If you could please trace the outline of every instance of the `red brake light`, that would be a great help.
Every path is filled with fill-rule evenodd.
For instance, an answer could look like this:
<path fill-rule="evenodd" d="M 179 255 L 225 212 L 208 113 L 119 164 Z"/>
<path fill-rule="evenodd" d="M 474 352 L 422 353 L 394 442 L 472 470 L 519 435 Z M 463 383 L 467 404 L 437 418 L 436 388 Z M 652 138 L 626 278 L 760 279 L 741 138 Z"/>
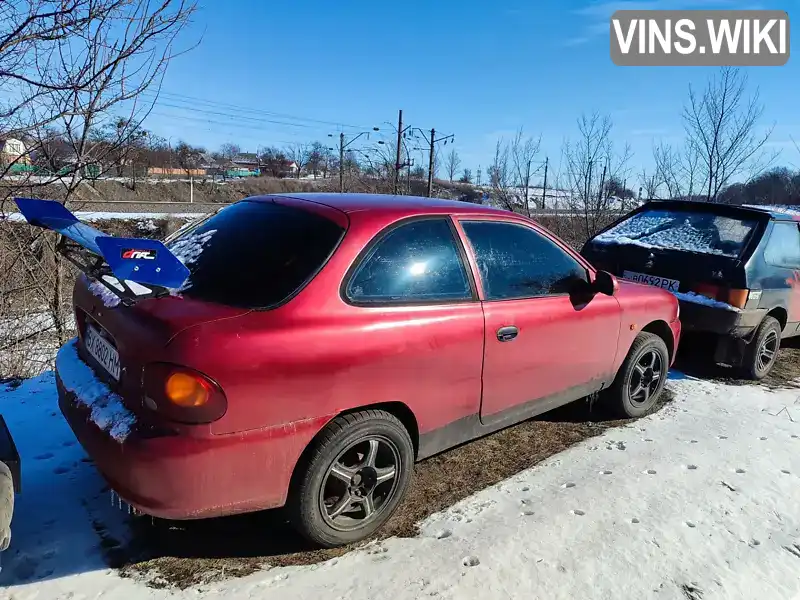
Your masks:
<path fill-rule="evenodd" d="M 204 374 L 186 367 L 164 363 L 151 363 L 144 368 L 143 389 L 145 397 L 145 404 L 168 419 L 179 422 L 195 424 L 210 423 L 222 417 L 227 409 L 227 400 L 220 386 Z"/>

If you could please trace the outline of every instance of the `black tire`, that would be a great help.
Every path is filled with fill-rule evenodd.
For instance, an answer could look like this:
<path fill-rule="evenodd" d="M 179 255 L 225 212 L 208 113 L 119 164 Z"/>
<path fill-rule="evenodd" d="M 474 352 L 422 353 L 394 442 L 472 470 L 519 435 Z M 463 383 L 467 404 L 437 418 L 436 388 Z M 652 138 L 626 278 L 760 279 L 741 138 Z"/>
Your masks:
<path fill-rule="evenodd" d="M 287 507 L 291 522 L 299 533 L 318 546 L 335 547 L 363 540 L 380 528 L 392 514 L 408 489 L 414 464 L 414 448 L 408 431 L 396 417 L 384 411 L 371 409 L 336 417 L 323 431 L 309 451 L 293 483 Z M 344 510 L 339 516 L 332 516 L 338 509 Z M 388 478 L 394 465 L 394 478 Z M 379 483 L 379 477 L 386 480 Z"/>
<path fill-rule="evenodd" d="M 743 377 L 754 380 L 760 380 L 767 376 L 773 367 L 776 361 L 781 339 L 781 325 L 774 317 L 766 316 L 760 324 L 753 338 L 745 349 L 742 364 Z M 769 360 L 764 360 L 765 353 L 771 353 Z"/>
<path fill-rule="evenodd" d="M 613 383 L 606 393 L 606 405 L 617 416 L 624 418 L 633 418 L 640 417 L 648 413 L 656 403 L 665 385 L 669 364 L 669 355 L 665 342 L 657 335 L 647 332 L 642 332 L 635 339 L 624 362 L 621 366 Z"/>
<path fill-rule="evenodd" d="M 11 539 L 11 531 L 10 527 L 12 519 L 14 507 L 14 488 L 12 476 L 10 471 L 4 463 L 0 462 L 0 551 L 5 551 L 9 546 Z"/>

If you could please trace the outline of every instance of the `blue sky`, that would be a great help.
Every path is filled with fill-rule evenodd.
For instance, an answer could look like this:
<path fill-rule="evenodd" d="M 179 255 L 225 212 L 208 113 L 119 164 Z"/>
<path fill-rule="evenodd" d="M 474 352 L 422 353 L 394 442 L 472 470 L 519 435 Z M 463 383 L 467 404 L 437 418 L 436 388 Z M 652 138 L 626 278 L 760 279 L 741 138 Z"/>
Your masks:
<path fill-rule="evenodd" d="M 406 124 L 453 134 L 464 167 L 487 169 L 498 136 L 511 136 L 520 125 L 530 134 L 542 136 L 542 152 L 557 166 L 563 139 L 576 135 L 576 117 L 596 111 L 613 117 L 615 144 L 630 143 L 635 154 L 630 167 L 636 172 L 652 163 L 653 140 L 679 141 L 682 131 L 680 113 L 689 85 L 702 86 L 714 69 L 616 67 L 609 58 L 608 19 L 615 10 L 627 8 L 763 8 L 787 10 L 794 17 L 797 0 L 765 2 L 742 0 L 611 2 L 580 0 L 510 0 L 495 3 L 472 0 L 408 0 L 402 3 L 355 0 L 340 2 L 310 0 L 300 3 L 278 3 L 249 0 L 200 0 L 202 5 L 184 39 L 185 44 L 202 38 L 198 47 L 172 61 L 163 86 L 165 93 L 145 126 L 175 142 L 178 138 L 212 149 L 227 141 L 239 142 L 243 150 L 254 151 L 260 146 L 328 139 L 326 134 L 357 131 L 349 126 L 380 127 L 390 140 L 388 121 L 397 122 L 397 110 L 403 108 Z M 758 86 L 766 110 L 762 125 L 776 124 L 771 144 L 784 152 L 780 162 L 800 166 L 800 156 L 790 139 L 800 140 L 800 62 L 793 58 L 785 67 L 748 69 L 752 91 Z M 791 41 L 799 41 L 796 24 Z"/>

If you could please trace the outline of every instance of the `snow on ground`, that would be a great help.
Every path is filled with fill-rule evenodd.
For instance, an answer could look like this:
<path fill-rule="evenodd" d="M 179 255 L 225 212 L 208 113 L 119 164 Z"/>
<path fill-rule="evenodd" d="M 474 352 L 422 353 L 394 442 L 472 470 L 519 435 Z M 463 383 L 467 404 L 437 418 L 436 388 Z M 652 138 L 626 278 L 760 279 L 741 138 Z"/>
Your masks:
<path fill-rule="evenodd" d="M 145 227 L 151 226 L 155 228 L 151 221 L 154 219 L 193 219 L 205 216 L 208 213 L 200 212 L 172 213 L 162 212 L 120 212 L 98 211 L 77 211 L 73 213 L 80 220 L 85 222 L 111 220 L 130 220 L 145 221 Z M 21 213 L 6 213 L 2 218 L 10 222 L 27 222 Z M 150 225 L 146 225 L 149 221 Z"/>
<path fill-rule="evenodd" d="M 674 372 L 669 384 L 677 399 L 661 412 L 585 442 L 427 519 L 420 538 L 386 540 L 320 565 L 276 569 L 183 591 L 153 590 L 134 580 L 122 579 L 103 565 L 96 530 L 120 532 L 123 517 L 109 506 L 101 481 L 57 412 L 52 373 L 25 382 L 15 390 L 0 391 L 0 410 L 8 421 L 23 457 L 24 484 L 14 522 L 12 547 L 4 556 L 0 582 L 14 600 L 102 598 L 106 600 L 261 598 L 423 598 L 603 598 L 708 599 L 763 598 L 774 600 L 800 597 L 800 392 L 793 390 L 770 391 L 759 386 L 730 386 L 693 379 Z"/>

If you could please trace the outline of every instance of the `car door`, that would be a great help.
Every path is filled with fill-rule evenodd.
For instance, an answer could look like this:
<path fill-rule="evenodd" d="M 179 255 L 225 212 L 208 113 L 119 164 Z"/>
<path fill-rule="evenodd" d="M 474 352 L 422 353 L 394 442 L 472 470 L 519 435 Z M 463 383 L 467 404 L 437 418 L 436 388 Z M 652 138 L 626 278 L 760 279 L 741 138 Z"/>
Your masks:
<path fill-rule="evenodd" d="M 378 403 L 401 402 L 411 408 L 421 435 L 479 413 L 484 339 L 482 310 L 461 241 L 450 216 L 438 215 L 413 218 L 394 224 L 376 236 L 357 259 L 343 286 L 343 297 L 353 308 L 342 315 L 339 324 L 346 329 L 359 332 L 351 341 L 356 359 L 348 365 L 346 381 L 347 401 Z"/>
<path fill-rule="evenodd" d="M 541 403 L 541 411 L 592 392 L 613 378 L 612 368 L 617 347 L 622 310 L 614 297 L 587 293 L 590 271 L 577 255 L 542 231 L 522 222 L 470 219 L 461 219 L 460 225 L 467 241 L 480 289 L 485 325 L 483 384 L 481 419 L 485 422 L 504 419 L 518 411 L 534 409 L 531 403 Z"/>
<path fill-rule="evenodd" d="M 768 275 L 762 279 L 763 292 L 759 306 L 770 309 L 776 306 L 783 306 L 787 311 L 787 325 L 784 329 L 785 335 L 791 335 L 796 332 L 800 318 L 800 229 L 796 222 L 775 222 L 764 250 L 764 260 L 769 267 L 765 271 Z"/>

